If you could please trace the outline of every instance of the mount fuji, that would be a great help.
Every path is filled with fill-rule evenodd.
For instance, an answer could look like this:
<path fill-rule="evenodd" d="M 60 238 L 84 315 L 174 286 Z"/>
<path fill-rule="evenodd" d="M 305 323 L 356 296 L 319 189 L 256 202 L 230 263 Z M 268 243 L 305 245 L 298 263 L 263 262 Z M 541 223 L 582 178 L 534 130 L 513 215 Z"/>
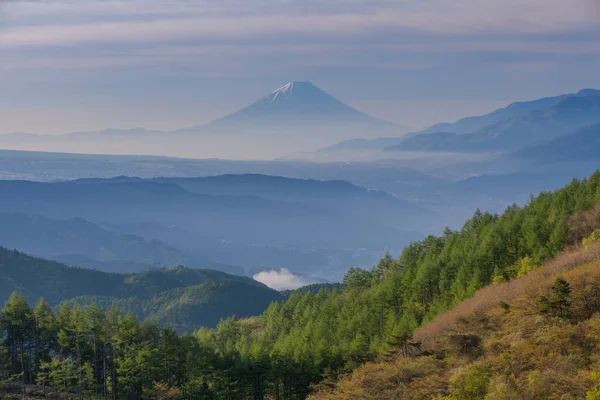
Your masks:
<path fill-rule="evenodd" d="M 152 131 L 141 128 L 131 129 L 115 129 L 59 135 L 40 135 L 22 134 L 0 135 L 0 146 L 6 149 L 21 150 L 114 154 L 146 154 L 192 158 L 260 159 L 282 157 L 312 151 L 348 139 L 394 136 L 404 133 L 405 128 L 376 118 L 347 105 L 328 94 L 309 82 L 290 82 L 246 107 L 209 123 L 171 131 Z"/>
<path fill-rule="evenodd" d="M 322 90 L 310 82 L 300 82 L 294 81 L 288 83 L 252 104 L 240 110 L 206 124 L 187 128 L 175 131 L 177 133 L 191 133 L 201 131 L 249 130 L 270 128 L 283 129 L 292 129 L 296 127 L 323 126 L 329 128 L 339 126 L 358 128 L 398 129 L 400 128 L 390 123 L 371 116 L 345 104 Z"/>

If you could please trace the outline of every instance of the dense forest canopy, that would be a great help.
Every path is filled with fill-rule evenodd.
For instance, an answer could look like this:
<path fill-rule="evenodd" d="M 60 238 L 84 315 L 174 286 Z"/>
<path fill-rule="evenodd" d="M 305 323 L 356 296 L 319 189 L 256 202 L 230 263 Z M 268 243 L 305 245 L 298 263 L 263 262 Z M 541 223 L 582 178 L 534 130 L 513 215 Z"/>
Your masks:
<path fill-rule="evenodd" d="M 570 244 L 592 237 L 600 222 L 600 172 L 596 172 L 589 179 L 577 180 L 557 192 L 540 194 L 523 207 L 512 205 L 500 216 L 479 211 L 458 231 L 447 230 L 440 236 L 430 236 L 407 247 L 397 259 L 387 253 L 372 270 L 353 268 L 347 273 L 341 288 L 293 292 L 285 302 L 273 302 L 261 317 L 243 320 L 234 317 L 221 321 L 216 329 L 202 329 L 179 337 L 172 328 L 162 328 L 152 321 L 139 322 L 132 314 L 122 314 L 114 307 L 105 312 L 92 302 L 87 307 L 65 303 L 55 312 L 42 300 L 32 309 L 21 294 L 12 294 L 2 312 L 4 378 L 51 386 L 58 394 L 67 392 L 122 399 L 155 398 L 226 399 L 304 399 L 312 388 L 327 386 L 342 373 L 346 373 L 367 362 L 410 350 L 413 330 L 490 283 L 506 281 L 527 274 Z"/>

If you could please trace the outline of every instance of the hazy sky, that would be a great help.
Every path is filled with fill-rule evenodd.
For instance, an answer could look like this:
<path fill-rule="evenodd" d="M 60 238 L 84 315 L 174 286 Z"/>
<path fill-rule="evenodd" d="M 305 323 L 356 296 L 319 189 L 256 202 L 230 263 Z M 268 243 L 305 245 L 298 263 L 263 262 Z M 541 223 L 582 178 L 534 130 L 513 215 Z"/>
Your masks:
<path fill-rule="evenodd" d="M 159 129 L 172 129 L 197 124 L 238 109 L 291 80 L 308 80 L 340 99 L 373 115 L 415 127 L 483 112 L 510 102 L 575 91 L 585 87 L 600 87 L 600 0 L 176 0 L 51 0 L 29 1 L 1 0 L 0 13 L 0 133 L 16 131 L 51 133 L 112 127 L 124 128 L 138 126 Z"/>

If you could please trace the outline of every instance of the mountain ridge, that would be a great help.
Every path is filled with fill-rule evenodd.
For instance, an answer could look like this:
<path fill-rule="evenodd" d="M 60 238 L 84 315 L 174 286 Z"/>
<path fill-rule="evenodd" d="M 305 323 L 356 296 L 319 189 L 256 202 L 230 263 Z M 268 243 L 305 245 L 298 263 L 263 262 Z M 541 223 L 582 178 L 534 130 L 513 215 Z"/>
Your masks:
<path fill-rule="evenodd" d="M 481 142 L 486 138 L 494 140 L 503 130 L 507 131 L 511 128 L 510 124 L 521 124 L 521 131 L 529 129 L 531 134 L 541 136 L 550 125 L 553 135 L 568 134 L 570 130 L 577 129 L 594 120 L 572 126 L 553 126 L 552 115 L 553 108 L 563 101 L 562 111 L 569 111 L 569 103 L 574 99 L 596 98 L 600 97 L 600 90 L 588 88 L 572 93 L 540 98 L 533 100 L 513 102 L 506 106 L 481 115 L 465 117 L 451 123 L 447 122 L 435 124 L 421 131 L 411 132 L 399 137 L 383 137 L 371 139 L 352 139 L 342 141 L 334 145 L 320 149 L 320 153 L 341 150 L 432 151 L 471 151 L 490 150 Z M 527 127 L 527 118 L 550 121 L 539 127 Z M 525 142 L 524 147 L 532 144 Z"/>
<path fill-rule="evenodd" d="M 514 157 L 522 159 L 527 159 L 546 162 L 563 162 L 572 160 L 583 161 L 589 161 L 596 160 L 600 151 L 600 123 L 586 126 L 574 132 L 567 135 L 560 136 L 552 140 L 533 147 L 529 147 L 514 153 Z"/>
<path fill-rule="evenodd" d="M 100 305 L 107 309 L 115 304 L 125 311 L 134 311 L 127 306 L 133 304 L 139 309 L 146 307 L 148 312 L 135 313 L 141 318 L 155 317 L 167 323 L 174 322 L 171 317 L 191 307 L 192 313 L 186 314 L 189 318 L 186 324 L 180 322 L 177 327 L 181 331 L 190 331 L 201 326 L 215 326 L 219 320 L 235 314 L 248 317 L 259 314 L 272 302 L 281 300 L 285 297 L 280 293 L 248 277 L 237 276 L 218 271 L 203 269 L 193 269 L 180 266 L 173 268 L 156 269 L 142 272 L 125 274 L 104 272 L 85 268 L 71 267 L 61 263 L 31 256 L 21 252 L 0 247 L 0 299 L 5 302 L 14 291 L 22 293 L 30 302 L 42 297 L 55 307 L 64 302 L 71 302 L 86 305 L 97 299 L 108 299 Z M 209 310 L 212 301 L 227 305 L 227 310 L 221 314 L 216 310 Z"/>
<path fill-rule="evenodd" d="M 542 143 L 563 135 L 567 135 L 587 125 L 600 121 L 600 90 L 584 89 L 574 94 L 542 99 L 538 102 L 525 103 L 528 110 L 526 113 L 493 123 L 469 133 L 460 133 L 449 131 L 452 127 L 445 126 L 445 132 L 438 132 L 429 130 L 409 138 L 396 145 L 384 149 L 388 151 L 410 150 L 431 151 L 513 151 Z M 530 110 L 531 104 L 541 105 L 553 102 L 549 107 Z"/>

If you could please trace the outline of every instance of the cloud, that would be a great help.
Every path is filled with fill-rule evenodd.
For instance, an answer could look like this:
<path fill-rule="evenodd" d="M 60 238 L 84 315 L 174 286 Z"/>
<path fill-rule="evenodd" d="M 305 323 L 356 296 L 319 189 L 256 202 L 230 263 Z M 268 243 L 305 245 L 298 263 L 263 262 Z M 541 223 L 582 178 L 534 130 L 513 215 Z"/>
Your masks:
<path fill-rule="evenodd" d="M 253 279 L 264 284 L 269 287 L 276 290 L 285 290 L 296 289 L 316 282 L 317 281 L 309 277 L 296 275 L 292 273 L 287 269 L 284 268 L 279 270 L 271 270 L 259 272 L 253 276 Z"/>
<path fill-rule="evenodd" d="M 129 68 L 161 70 L 163 75 L 193 74 L 200 76 L 221 76 L 243 76 L 248 67 L 264 75 L 281 70 L 296 70 L 300 68 L 358 68 L 403 70 L 403 71 L 418 70 L 439 66 L 447 55 L 458 54 L 482 55 L 491 54 L 522 54 L 525 59 L 516 61 L 512 59 L 504 60 L 496 58 L 494 63 L 515 69 L 528 66 L 546 67 L 574 57 L 600 54 L 600 42 L 580 42 L 536 39 L 528 40 L 496 40 L 466 39 L 461 41 L 447 40 L 425 43 L 381 44 L 342 43 L 292 44 L 271 43 L 231 44 L 162 44 L 124 48 L 113 48 L 81 47 L 72 53 L 65 50 L 60 54 L 53 51 L 39 51 L 20 52 L 15 49 L 4 51 L 4 57 L 0 57 L 0 71 L 55 70 Z"/>
<path fill-rule="evenodd" d="M 196 40 L 226 40 L 271 39 L 280 35 L 301 35 L 309 37 L 342 37 L 352 34 L 364 34 L 375 29 L 380 31 L 395 26 L 395 17 L 384 13 L 371 15 L 351 14 L 327 16 L 318 15 L 310 16 L 255 16 L 228 18 L 189 18 L 161 19 L 149 21 L 97 22 L 78 24 L 30 26 L 8 29 L 0 34 L 0 45 L 12 47 L 60 45 L 97 44 L 115 43 L 120 45 L 126 43 L 167 43 L 173 41 Z"/>
<path fill-rule="evenodd" d="M 339 67 L 361 69 L 409 71 L 444 66 L 452 54 L 518 53 L 558 55 L 568 54 L 579 55 L 599 54 L 600 40 L 591 38 L 579 42 L 570 35 L 555 35 L 566 32 L 575 33 L 598 28 L 597 9 L 592 7 L 594 0 L 530 0 L 526 2 L 519 0 L 351 0 L 219 0 L 47 0 L 42 1 L 11 1 L 2 3 L 3 18 L 0 22 L 0 70 L 8 71 L 44 69 L 53 70 L 136 68 L 163 75 L 190 74 L 197 76 L 247 76 L 250 70 L 263 77 L 277 72 Z"/>
<path fill-rule="evenodd" d="M 8 27 L 0 34 L 0 46 L 63 46 L 99 43 L 165 43 L 190 40 L 207 41 L 229 41 L 276 40 L 282 36 L 340 39 L 370 36 L 383 32 L 411 32 L 430 34 L 474 35 L 479 34 L 528 34 L 559 33 L 598 28 L 598 16 L 592 0 L 527 0 L 457 0 L 450 2 L 446 0 L 374 1 L 361 0 L 312 2 L 267 0 L 259 1 L 151 1 L 143 1 L 116 1 L 55 2 L 12 2 L 5 6 Z"/>

